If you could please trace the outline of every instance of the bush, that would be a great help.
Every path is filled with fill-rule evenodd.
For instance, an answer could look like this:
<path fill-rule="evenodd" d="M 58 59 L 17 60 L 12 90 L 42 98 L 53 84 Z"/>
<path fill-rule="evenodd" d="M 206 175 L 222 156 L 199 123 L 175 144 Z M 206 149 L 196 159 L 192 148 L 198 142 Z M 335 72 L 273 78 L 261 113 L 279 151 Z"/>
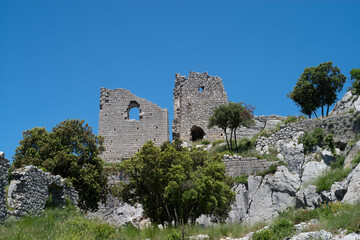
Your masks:
<path fill-rule="evenodd" d="M 271 227 L 271 229 L 275 235 L 279 239 L 284 239 L 293 235 L 296 231 L 296 230 L 293 223 L 292 224 L 289 220 L 283 219 L 279 219 L 281 220 L 277 220 Z"/>
<path fill-rule="evenodd" d="M 285 125 L 299 121 L 297 120 L 299 119 L 295 116 L 288 116 L 285 121 L 284 123 Z"/>
<path fill-rule="evenodd" d="M 254 233 L 252 237 L 252 240 L 276 240 L 278 239 L 276 235 L 269 229 L 265 229 Z"/>
<path fill-rule="evenodd" d="M 321 175 L 314 181 L 314 185 L 318 186 L 317 187 L 317 192 L 319 193 L 326 190 L 330 190 L 331 186 L 334 182 L 338 182 L 341 181 L 347 177 L 347 176 L 351 171 L 351 169 L 349 168 L 336 168 L 338 169 L 333 169 Z"/>
<path fill-rule="evenodd" d="M 330 165 L 332 169 L 343 168 L 343 167 L 345 160 L 346 156 L 344 155 L 336 155 L 335 158 L 335 160 L 330 163 Z"/>
<path fill-rule="evenodd" d="M 311 152 L 315 146 L 321 146 L 323 142 L 324 136 L 324 131 L 320 128 L 316 128 L 311 132 L 306 132 L 299 138 L 299 142 L 302 143 L 303 143 L 305 153 Z"/>
<path fill-rule="evenodd" d="M 236 183 L 247 184 L 248 184 L 248 176 L 246 175 L 242 175 L 240 176 L 236 176 L 234 180 L 235 180 Z"/>
<path fill-rule="evenodd" d="M 324 142 L 328 147 L 333 154 L 335 155 L 336 153 L 334 141 L 334 137 L 332 133 L 327 134 L 324 138 Z"/>
<path fill-rule="evenodd" d="M 208 145 L 212 143 L 208 140 L 206 139 L 204 141 L 203 139 L 201 143 L 203 144 L 201 145 Z"/>
<path fill-rule="evenodd" d="M 264 177 L 264 176 L 268 174 L 275 173 L 277 169 L 277 165 L 275 164 L 271 164 L 268 169 L 267 169 L 262 172 L 256 174 L 256 175 Z"/>
<path fill-rule="evenodd" d="M 98 202 L 106 197 L 107 180 L 103 172 L 103 160 L 98 156 L 104 151 L 103 142 L 103 138 L 96 135 L 92 132 L 92 128 L 82 120 L 69 119 L 57 124 L 50 133 L 44 128 L 40 128 L 36 127 L 30 130 L 23 132 L 23 138 L 16 149 L 13 165 L 18 168 L 28 165 L 33 165 L 52 173 L 69 179 L 74 187 L 79 193 L 79 207 L 85 210 L 95 210 L 98 206 Z"/>
<path fill-rule="evenodd" d="M 360 153 L 358 153 L 354 158 L 352 162 L 352 166 L 355 167 L 360 163 Z"/>

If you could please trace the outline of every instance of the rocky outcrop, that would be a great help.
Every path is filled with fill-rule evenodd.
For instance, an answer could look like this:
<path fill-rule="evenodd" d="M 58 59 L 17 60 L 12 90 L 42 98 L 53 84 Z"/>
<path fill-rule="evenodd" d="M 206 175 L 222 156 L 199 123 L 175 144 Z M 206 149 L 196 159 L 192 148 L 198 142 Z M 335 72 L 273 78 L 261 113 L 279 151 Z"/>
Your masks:
<path fill-rule="evenodd" d="M 259 221 L 266 221 L 277 216 L 279 211 L 286 209 L 287 207 L 295 205 L 295 197 L 297 190 L 300 186 L 300 182 L 299 175 L 291 173 L 286 167 L 280 165 L 274 175 L 268 175 L 263 178 L 258 176 L 250 176 L 248 182 L 248 213 L 245 219 L 252 224 Z"/>
<path fill-rule="evenodd" d="M 344 198 L 342 200 L 343 202 L 354 203 L 360 200 L 360 164 L 358 164 L 356 168 L 350 173 L 348 177 L 344 180 L 343 185 L 348 185 L 346 193 L 344 196 Z"/>
<path fill-rule="evenodd" d="M 302 172 L 302 177 L 301 179 L 303 184 L 305 183 L 309 183 L 317 177 L 327 171 L 330 167 L 326 164 L 325 164 L 324 160 L 319 161 L 321 162 L 315 161 L 310 161 L 304 164 Z"/>
<path fill-rule="evenodd" d="M 0 221 L 6 220 L 5 219 L 7 215 L 6 200 L 5 202 L 6 197 L 6 193 L 5 188 L 8 182 L 8 170 L 10 166 L 9 162 L 10 161 L 5 158 L 5 154 L 2 152 L 0 152 Z"/>
<path fill-rule="evenodd" d="M 144 225 L 150 223 L 150 220 L 145 218 L 143 213 L 143 209 L 141 204 L 137 204 L 134 206 L 124 203 L 120 201 L 116 198 L 111 195 L 108 195 L 106 204 L 99 204 L 99 209 L 95 212 L 88 212 L 87 215 L 91 218 L 99 218 L 104 220 L 112 224 L 120 225 L 124 225 L 130 223 L 136 227 L 140 228 Z"/>
<path fill-rule="evenodd" d="M 344 114 L 349 112 L 352 109 L 358 111 L 360 111 L 360 100 L 358 95 L 353 95 L 351 91 L 347 91 L 349 92 L 346 92 L 342 99 L 336 103 L 334 107 L 329 114 L 330 115 Z"/>
<path fill-rule="evenodd" d="M 54 176 L 47 172 L 45 172 L 33 166 L 27 166 L 12 172 L 12 179 L 9 186 L 7 201 L 10 209 L 12 209 L 11 214 L 17 216 L 24 216 L 30 214 L 37 214 L 43 211 L 45 207 L 47 199 L 51 195 L 54 205 L 66 205 L 66 198 L 68 198 L 72 203 L 76 205 L 78 201 L 78 194 L 74 188 L 65 184 L 65 180 L 58 176 Z"/>

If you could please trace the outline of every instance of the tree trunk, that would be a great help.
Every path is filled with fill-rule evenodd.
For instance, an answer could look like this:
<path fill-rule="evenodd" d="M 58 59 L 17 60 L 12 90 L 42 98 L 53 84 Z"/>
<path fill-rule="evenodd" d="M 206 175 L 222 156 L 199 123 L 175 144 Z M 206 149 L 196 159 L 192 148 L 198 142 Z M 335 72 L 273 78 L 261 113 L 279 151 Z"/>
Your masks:
<path fill-rule="evenodd" d="M 237 143 L 236 132 L 236 127 L 234 130 L 234 135 L 235 145 L 235 149 L 238 149 Z"/>
<path fill-rule="evenodd" d="M 233 148 L 233 144 L 232 139 L 233 133 L 233 129 L 231 129 L 230 138 L 230 146 L 232 150 Z"/>
<path fill-rule="evenodd" d="M 227 134 L 226 131 L 226 129 L 224 129 L 224 133 L 225 135 L 226 141 L 228 148 L 229 150 L 230 148 L 230 147 Z"/>
<path fill-rule="evenodd" d="M 315 111 L 314 110 L 314 114 L 318 120 L 318 117 Z"/>
<path fill-rule="evenodd" d="M 326 116 L 328 116 L 329 110 L 330 105 L 328 103 L 327 107 L 327 111 Z"/>
<path fill-rule="evenodd" d="M 322 105 L 321 108 L 322 117 L 324 117 L 324 105 Z"/>

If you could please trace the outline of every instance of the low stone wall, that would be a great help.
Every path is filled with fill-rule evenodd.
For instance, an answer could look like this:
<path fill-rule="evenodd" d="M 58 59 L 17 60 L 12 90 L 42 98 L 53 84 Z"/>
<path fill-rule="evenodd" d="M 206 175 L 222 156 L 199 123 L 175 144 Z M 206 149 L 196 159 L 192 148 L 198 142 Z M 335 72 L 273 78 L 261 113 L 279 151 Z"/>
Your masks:
<path fill-rule="evenodd" d="M 270 161 L 265 160 L 267 159 L 247 158 L 243 158 L 240 156 L 234 156 L 224 155 L 223 161 L 224 161 L 225 166 L 226 170 L 226 174 L 233 177 L 238 176 L 245 175 L 249 175 L 258 173 L 268 169 L 271 164 L 275 164 L 278 162 Z"/>
<path fill-rule="evenodd" d="M 53 203 L 60 206 L 65 204 L 66 198 L 69 198 L 72 203 L 76 205 L 78 201 L 78 195 L 74 188 L 66 186 L 65 180 L 58 176 L 54 176 L 47 172 L 45 172 L 33 166 L 27 166 L 16 171 L 12 172 L 12 179 L 9 186 L 7 199 L 8 205 L 11 210 L 10 215 L 23 216 L 30 214 L 38 214 L 45 208 L 46 202 L 51 193 L 53 202 Z"/>
<path fill-rule="evenodd" d="M 7 214 L 6 201 L 5 202 L 6 197 L 6 193 L 5 188 L 8 182 L 8 170 L 10 166 L 9 162 L 10 161 L 5 158 L 5 154 L 2 152 L 0 152 L 0 221 L 2 221 L 6 218 Z"/>
<path fill-rule="evenodd" d="M 360 123 L 357 119 L 357 113 L 350 113 L 348 114 L 340 115 L 336 115 L 330 116 L 326 118 L 313 119 L 309 119 L 301 121 L 286 125 L 282 125 L 280 131 L 274 133 L 269 137 L 260 137 L 256 142 L 256 150 L 260 152 L 264 151 L 263 147 L 270 146 L 275 146 L 279 149 L 281 144 L 287 143 L 293 140 L 299 133 L 307 131 L 311 131 L 318 127 L 323 129 L 325 133 L 333 133 L 334 137 L 335 143 L 346 143 L 350 141 L 360 130 Z"/>

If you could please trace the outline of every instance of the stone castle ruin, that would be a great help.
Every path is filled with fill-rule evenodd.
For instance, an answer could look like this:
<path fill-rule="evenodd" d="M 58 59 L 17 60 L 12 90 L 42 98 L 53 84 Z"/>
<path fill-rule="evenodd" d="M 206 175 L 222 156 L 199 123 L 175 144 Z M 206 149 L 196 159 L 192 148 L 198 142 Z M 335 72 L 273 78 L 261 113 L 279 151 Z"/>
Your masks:
<path fill-rule="evenodd" d="M 203 73 L 190 72 L 188 78 L 177 73 L 175 77 L 174 100 L 174 119 L 172 125 L 173 138 L 179 138 L 186 141 L 195 141 L 199 139 L 207 139 L 211 140 L 220 139 L 224 137 L 221 129 L 215 127 L 210 129 L 207 128 L 208 121 L 213 112 L 214 108 L 227 103 L 228 99 L 221 78 L 209 76 L 207 72 Z"/>
<path fill-rule="evenodd" d="M 99 122 L 99 135 L 104 136 L 104 146 L 106 149 L 101 157 L 107 162 L 115 162 L 133 156 L 147 141 L 152 140 L 157 147 L 169 139 L 169 132 L 168 111 L 159 107 L 155 104 L 134 95 L 129 90 L 123 89 L 113 89 L 101 88 Z M 173 138 L 178 138 L 188 141 L 194 141 L 200 139 L 206 139 L 213 140 L 223 138 L 223 133 L 221 129 L 215 127 L 211 129 L 207 128 L 208 120 L 212 113 L 214 108 L 222 104 L 226 104 L 228 100 L 221 78 L 209 76 L 207 72 L 203 73 L 190 72 L 188 78 L 179 74 L 175 74 L 174 103 L 174 120 L 172 124 Z M 139 112 L 139 120 L 130 119 L 129 113 L 134 108 L 138 108 Z"/>
<path fill-rule="evenodd" d="M 150 140 L 154 142 L 156 146 L 160 146 L 161 144 L 169 139 L 169 132 L 168 111 L 142 98 L 136 96 L 126 89 L 113 89 L 101 88 L 99 123 L 99 135 L 104 136 L 104 146 L 106 149 L 102 156 L 105 162 L 113 162 L 132 157 L 146 142 Z M 139 112 L 139 116 L 138 120 L 130 119 L 130 111 L 136 107 Z"/>

